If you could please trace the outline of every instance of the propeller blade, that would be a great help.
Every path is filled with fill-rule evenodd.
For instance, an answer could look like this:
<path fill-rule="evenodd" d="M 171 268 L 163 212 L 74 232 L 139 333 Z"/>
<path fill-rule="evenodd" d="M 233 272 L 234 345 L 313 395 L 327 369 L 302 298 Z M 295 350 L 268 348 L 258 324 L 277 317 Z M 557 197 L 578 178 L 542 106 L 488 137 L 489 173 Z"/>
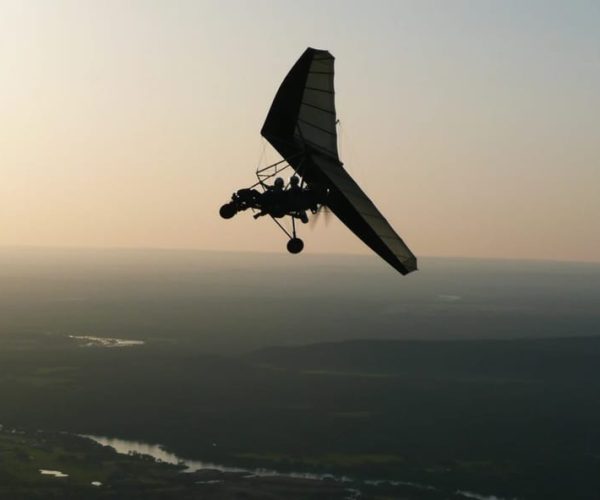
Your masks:
<path fill-rule="evenodd" d="M 323 210 L 324 214 L 324 220 L 326 228 L 329 224 L 331 220 L 331 212 L 328 207 L 325 206 Z"/>
<path fill-rule="evenodd" d="M 315 228 L 319 220 L 322 220 L 325 224 L 326 227 L 329 223 L 330 219 L 330 211 L 326 205 L 319 205 L 316 214 L 312 215 L 310 219 L 310 224 L 311 228 Z"/>

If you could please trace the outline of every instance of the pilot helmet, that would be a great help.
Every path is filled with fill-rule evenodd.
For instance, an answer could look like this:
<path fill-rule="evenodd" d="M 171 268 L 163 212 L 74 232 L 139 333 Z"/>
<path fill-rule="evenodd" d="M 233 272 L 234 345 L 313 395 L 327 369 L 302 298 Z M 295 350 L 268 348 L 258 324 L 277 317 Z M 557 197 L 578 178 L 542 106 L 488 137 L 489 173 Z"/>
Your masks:
<path fill-rule="evenodd" d="M 299 183 L 299 178 L 295 175 L 294 175 L 290 177 L 290 185 L 295 186 L 297 186 Z"/>
<path fill-rule="evenodd" d="M 283 188 L 284 186 L 284 181 L 281 177 L 277 177 L 274 181 L 274 186 L 279 188 Z"/>

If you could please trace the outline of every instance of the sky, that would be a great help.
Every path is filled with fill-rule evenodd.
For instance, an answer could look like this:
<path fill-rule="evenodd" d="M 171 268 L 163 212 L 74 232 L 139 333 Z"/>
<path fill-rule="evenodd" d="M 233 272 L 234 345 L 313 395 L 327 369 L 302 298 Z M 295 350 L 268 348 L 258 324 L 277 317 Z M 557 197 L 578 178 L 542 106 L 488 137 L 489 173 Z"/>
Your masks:
<path fill-rule="evenodd" d="M 280 158 L 258 134 L 272 100 L 285 74 L 307 46 L 329 50 L 336 58 L 336 93 L 341 160 L 416 255 L 600 261 L 600 3 L 596 1 L 289 1 L 0 1 L 0 246 L 145 247 L 284 252 L 286 239 L 269 220 L 254 221 L 248 212 L 224 222 L 217 211 L 236 189 L 253 184 L 257 167 Z M 368 249 L 334 218 L 301 229 L 307 253 L 369 253 Z"/>

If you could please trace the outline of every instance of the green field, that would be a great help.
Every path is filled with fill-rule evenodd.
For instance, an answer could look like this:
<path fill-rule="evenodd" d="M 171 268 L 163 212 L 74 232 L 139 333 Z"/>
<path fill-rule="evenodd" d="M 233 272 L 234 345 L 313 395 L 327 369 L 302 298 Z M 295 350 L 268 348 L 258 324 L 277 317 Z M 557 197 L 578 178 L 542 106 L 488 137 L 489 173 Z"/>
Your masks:
<path fill-rule="evenodd" d="M 55 433 L 39 431 L 31 432 L 4 428 L 0 433 L 0 498 L 23 499 L 68 498 L 98 498 L 119 495 L 136 498 L 143 498 L 145 494 L 155 495 L 160 492 L 174 496 L 186 492 L 185 484 L 180 478 L 179 469 L 175 466 L 156 463 L 146 457 L 119 455 L 109 448 L 98 445 L 88 440 L 62 433 Z M 40 474 L 41 470 L 59 471 L 67 477 L 56 477 Z"/>
<path fill-rule="evenodd" d="M 462 489 L 483 494 L 534 499 L 590 498 L 600 489 L 600 380 L 594 376 L 600 363 L 600 338 L 506 341 L 426 342 L 363 341 L 260 350 L 244 356 L 207 355 L 185 346 L 146 345 L 128 348 L 85 348 L 43 335 L 36 347 L 33 334 L 25 350 L 20 336 L 12 347 L 8 335 L 0 352 L 0 422 L 32 431 L 39 429 L 110 436 L 160 443 L 182 456 L 238 466 L 274 468 L 278 470 L 346 474 L 358 479 L 390 479 L 433 485 L 446 495 Z M 34 469 L 13 458 L 10 473 L 14 481 L 31 481 L 31 471 L 40 468 L 57 469 L 69 474 L 74 483 L 82 486 L 94 481 L 107 482 L 116 472 L 110 460 L 101 465 L 80 460 L 77 467 L 66 466 L 64 453 L 42 445 L 32 455 Z M 145 486 L 160 487 L 163 473 L 143 471 Z M 35 477 L 38 483 L 61 479 Z"/>
<path fill-rule="evenodd" d="M 422 259 L 420 272 L 401 279 L 380 263 L 360 256 L 305 256 L 300 260 L 275 255 L 206 253 L 189 251 L 0 250 L 0 424 L 35 435 L 37 430 L 106 436 L 161 444 L 182 457 L 247 468 L 266 467 L 281 471 L 325 473 L 352 476 L 366 497 L 451 498 L 459 490 L 504 498 L 551 500 L 600 498 L 600 266 L 593 264 Z M 68 468 L 48 451 L 46 467 L 70 473 L 67 483 L 93 492 L 88 482 L 107 480 L 115 473 L 110 465 Z M 85 347 L 69 336 L 117 338 L 146 342 L 124 348 Z M 20 452 L 3 465 L 17 483 L 29 484 Z M 359 481 L 383 479 L 434 487 L 428 490 L 410 485 L 365 485 Z M 228 477 L 225 484 L 247 491 L 259 486 Z M 58 488 L 62 479 L 38 477 L 30 479 Z M 161 477 L 163 473 L 143 472 L 139 478 Z M 269 488 L 292 488 L 292 484 L 270 483 Z M 223 493 L 211 486 L 214 499 Z M 177 488 L 183 476 L 175 473 Z"/>

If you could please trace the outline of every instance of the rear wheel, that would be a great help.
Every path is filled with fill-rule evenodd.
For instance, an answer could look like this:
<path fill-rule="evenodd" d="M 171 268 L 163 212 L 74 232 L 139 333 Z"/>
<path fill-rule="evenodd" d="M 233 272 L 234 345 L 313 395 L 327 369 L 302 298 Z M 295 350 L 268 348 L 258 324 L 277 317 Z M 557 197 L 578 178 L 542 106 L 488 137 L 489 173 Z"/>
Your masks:
<path fill-rule="evenodd" d="M 298 238 L 292 238 L 288 241 L 287 245 L 287 249 L 290 253 L 294 254 L 298 254 L 299 253 L 303 250 L 304 244 L 302 240 Z"/>
<path fill-rule="evenodd" d="M 232 203 L 227 203 L 220 208 L 219 213 L 221 217 L 225 219 L 229 219 L 233 217 L 237 212 L 237 210 L 234 204 Z"/>

